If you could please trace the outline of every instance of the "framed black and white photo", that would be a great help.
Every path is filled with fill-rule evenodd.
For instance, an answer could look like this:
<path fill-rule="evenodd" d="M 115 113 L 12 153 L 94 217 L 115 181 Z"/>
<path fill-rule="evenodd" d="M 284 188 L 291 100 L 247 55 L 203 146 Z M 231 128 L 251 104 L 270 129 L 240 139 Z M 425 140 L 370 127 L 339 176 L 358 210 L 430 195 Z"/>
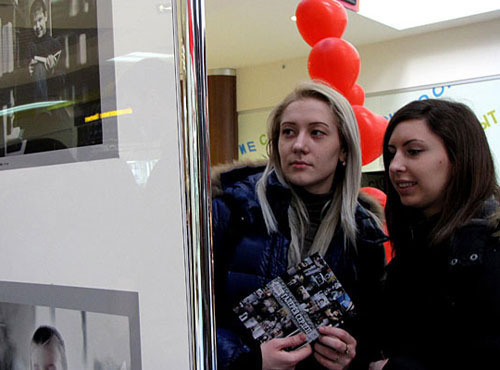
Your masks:
<path fill-rule="evenodd" d="M 0 150 L 0 169 L 8 169 L 118 157 L 118 148 L 116 115 L 128 113 L 127 108 L 117 112 L 115 94 L 111 5 L 111 1 L 81 0 L 29 0 L 5 1 L 0 2 Z"/>
<path fill-rule="evenodd" d="M 132 292 L 90 289 L 38 284 L 30 284 L 6 282 L 0 282 L 0 343 L 3 348 L 0 352 L 0 367 L 7 369 L 23 369 L 36 368 L 37 361 L 42 361 L 40 351 L 57 351 L 56 361 L 65 362 L 68 369 L 89 369 L 116 370 L 141 369 L 139 314 L 138 293 Z M 53 341 L 59 345 L 53 347 L 47 346 L 52 333 L 57 337 Z M 39 368 L 45 368 L 39 364 Z"/>

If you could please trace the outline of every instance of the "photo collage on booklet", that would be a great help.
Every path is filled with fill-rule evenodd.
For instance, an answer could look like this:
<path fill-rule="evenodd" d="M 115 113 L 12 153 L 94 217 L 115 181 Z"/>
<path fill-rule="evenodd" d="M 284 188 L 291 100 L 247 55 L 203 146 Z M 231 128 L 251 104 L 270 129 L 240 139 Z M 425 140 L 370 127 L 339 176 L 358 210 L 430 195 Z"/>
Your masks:
<path fill-rule="evenodd" d="M 290 336 L 303 332 L 307 335 L 307 342 L 311 342 L 319 337 L 317 329 L 322 326 L 342 326 L 345 320 L 354 314 L 354 306 L 350 298 L 324 259 L 318 253 L 306 258 L 296 266 L 289 269 L 286 274 L 271 281 L 264 287 L 257 290 L 242 300 L 234 310 L 246 328 L 250 330 L 254 339 L 263 343 L 273 338 Z"/>

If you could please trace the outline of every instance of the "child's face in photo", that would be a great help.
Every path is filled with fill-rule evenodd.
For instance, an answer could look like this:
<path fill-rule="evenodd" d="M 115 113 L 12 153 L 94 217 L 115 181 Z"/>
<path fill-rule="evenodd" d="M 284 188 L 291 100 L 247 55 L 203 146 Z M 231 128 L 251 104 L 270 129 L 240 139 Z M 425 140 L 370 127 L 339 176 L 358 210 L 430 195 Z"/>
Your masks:
<path fill-rule="evenodd" d="M 31 363 L 32 365 L 31 370 L 61 370 L 64 368 L 62 366 L 61 355 L 57 347 L 54 343 L 50 343 L 45 345 L 35 345 L 32 347 L 31 358 Z"/>
<path fill-rule="evenodd" d="M 46 32 L 47 16 L 45 12 L 42 11 L 44 10 L 38 9 L 40 10 L 36 10 L 33 16 L 32 21 L 33 29 L 35 34 L 37 38 L 40 38 L 44 36 Z"/>

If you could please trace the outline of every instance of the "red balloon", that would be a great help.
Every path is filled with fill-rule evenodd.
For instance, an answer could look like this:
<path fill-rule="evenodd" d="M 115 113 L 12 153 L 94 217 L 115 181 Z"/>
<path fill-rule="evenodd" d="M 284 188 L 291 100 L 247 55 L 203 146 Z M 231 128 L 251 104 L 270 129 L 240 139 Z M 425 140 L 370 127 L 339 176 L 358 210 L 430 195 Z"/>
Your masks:
<path fill-rule="evenodd" d="M 380 115 L 375 113 L 373 114 L 377 117 L 376 118 L 380 125 L 384 125 L 386 128 L 388 124 L 388 120 L 382 115 Z"/>
<path fill-rule="evenodd" d="M 360 190 L 370 195 L 376 199 L 383 208 L 385 208 L 385 206 L 387 198 L 386 194 L 381 190 L 377 188 L 373 187 L 362 187 Z"/>
<path fill-rule="evenodd" d="M 362 158 L 362 164 L 365 165 L 371 162 L 377 158 L 382 154 L 383 139 L 387 125 L 387 121 L 383 116 L 372 113 L 369 109 L 363 106 L 355 105 L 353 108 L 358 124 L 360 135 Z"/>
<path fill-rule="evenodd" d="M 353 86 L 360 72 L 360 56 L 356 49 L 348 42 L 339 38 L 332 38 L 326 38 L 318 42 L 312 49 L 309 55 L 308 62 L 308 69 L 311 79 L 316 80 L 321 80 L 327 83 L 345 95 Z"/>
<path fill-rule="evenodd" d="M 332 37 L 340 38 L 346 29 L 347 23 L 347 13 L 344 7 L 336 0 L 302 0 L 298 5 L 296 11 L 296 21 L 298 29 L 302 37 L 310 46 L 314 46 L 317 42 L 325 38 Z"/>
<path fill-rule="evenodd" d="M 345 96 L 347 100 L 352 104 L 350 105 L 363 105 L 365 100 L 365 93 L 363 89 L 359 84 L 355 83 L 352 87 L 346 94 Z"/>
<path fill-rule="evenodd" d="M 393 250 L 391 241 L 386 241 L 384 244 L 385 253 L 386 257 L 386 262 L 389 263 L 393 257 Z M 386 234 L 387 235 L 388 233 L 386 228 L 385 227 L 384 231 Z"/>

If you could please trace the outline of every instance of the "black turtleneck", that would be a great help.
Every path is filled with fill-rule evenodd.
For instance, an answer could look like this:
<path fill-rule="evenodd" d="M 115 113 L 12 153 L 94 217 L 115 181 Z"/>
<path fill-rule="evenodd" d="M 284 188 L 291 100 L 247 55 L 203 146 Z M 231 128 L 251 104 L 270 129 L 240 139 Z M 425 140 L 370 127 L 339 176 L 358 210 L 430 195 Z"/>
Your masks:
<path fill-rule="evenodd" d="M 309 226 L 306 232 L 304 239 L 304 249 L 307 250 L 310 248 L 314 240 L 316 234 L 325 212 L 325 206 L 332 198 L 332 192 L 327 193 L 323 194 L 313 194 L 309 192 L 302 188 L 297 187 L 293 188 L 304 203 L 308 213 L 309 222 Z"/>

